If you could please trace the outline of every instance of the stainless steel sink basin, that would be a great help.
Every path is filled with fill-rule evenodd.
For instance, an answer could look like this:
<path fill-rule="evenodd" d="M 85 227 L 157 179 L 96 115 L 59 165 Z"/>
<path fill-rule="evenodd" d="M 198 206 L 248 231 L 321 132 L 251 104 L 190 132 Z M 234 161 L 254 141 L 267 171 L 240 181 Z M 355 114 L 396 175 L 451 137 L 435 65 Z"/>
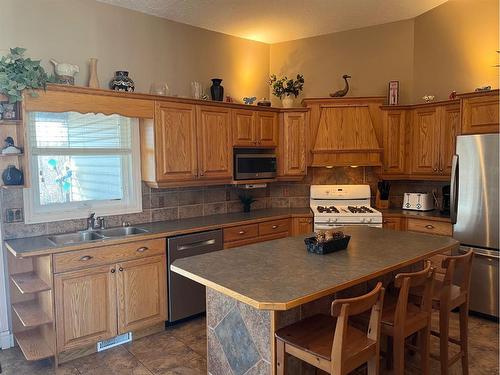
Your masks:
<path fill-rule="evenodd" d="M 101 234 L 93 231 L 82 231 L 80 232 L 54 235 L 47 237 L 47 239 L 56 245 L 72 244 L 75 243 L 89 242 L 102 239 L 105 237 Z"/>
<path fill-rule="evenodd" d="M 139 234 L 147 233 L 149 232 L 145 229 L 134 227 L 117 227 L 119 228 L 114 228 L 99 230 L 96 232 L 106 237 L 117 237 L 134 235 Z"/>

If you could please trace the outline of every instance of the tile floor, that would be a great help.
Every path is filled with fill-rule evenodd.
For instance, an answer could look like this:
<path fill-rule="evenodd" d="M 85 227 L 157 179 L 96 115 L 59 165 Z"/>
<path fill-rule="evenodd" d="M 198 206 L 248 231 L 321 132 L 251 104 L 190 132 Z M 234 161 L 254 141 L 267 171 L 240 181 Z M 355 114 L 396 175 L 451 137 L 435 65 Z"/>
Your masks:
<path fill-rule="evenodd" d="M 47 375 L 51 374 L 64 375 L 161 375 L 191 375 L 206 374 L 206 345 L 205 322 L 204 318 L 197 319 L 169 328 L 164 332 L 140 339 L 130 343 L 63 364 L 55 372 L 50 361 L 41 361 L 33 363 L 25 361 L 20 350 L 16 348 L 0 351 L 0 362 L 3 370 L 2 375 Z M 499 324 L 475 317 L 470 317 L 470 356 L 470 375 L 492 375 L 499 374 Z M 462 374 L 459 362 L 452 367 L 450 375 Z M 439 374 L 439 364 L 431 359 L 432 374 Z M 457 333 L 458 321 L 455 316 L 451 325 L 452 335 Z M 418 370 L 410 368 L 407 374 L 419 374 Z M 418 355 L 409 358 L 409 362 L 418 362 Z M 433 337 L 432 342 L 434 352 L 437 347 L 437 340 Z M 389 373 L 383 369 L 381 373 Z"/>

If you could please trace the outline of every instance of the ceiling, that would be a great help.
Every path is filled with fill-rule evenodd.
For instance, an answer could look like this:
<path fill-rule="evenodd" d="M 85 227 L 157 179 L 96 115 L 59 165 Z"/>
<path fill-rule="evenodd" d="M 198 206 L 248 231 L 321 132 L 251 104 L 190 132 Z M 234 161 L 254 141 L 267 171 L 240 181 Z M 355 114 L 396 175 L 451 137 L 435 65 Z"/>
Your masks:
<path fill-rule="evenodd" d="M 348 30 L 413 18 L 447 1 L 448 0 L 97 0 L 102 2 L 131 9 L 152 15 L 218 32 L 267 43 L 274 43 Z"/>

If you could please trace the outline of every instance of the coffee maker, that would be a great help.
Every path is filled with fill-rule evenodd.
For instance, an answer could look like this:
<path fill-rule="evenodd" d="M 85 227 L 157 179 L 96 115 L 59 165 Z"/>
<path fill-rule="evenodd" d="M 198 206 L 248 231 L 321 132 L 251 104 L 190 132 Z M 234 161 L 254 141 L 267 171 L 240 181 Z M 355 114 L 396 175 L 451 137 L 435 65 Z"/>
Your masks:
<path fill-rule="evenodd" d="M 451 214 L 450 213 L 450 185 L 444 185 L 442 189 L 442 204 L 441 213 L 447 215 Z"/>

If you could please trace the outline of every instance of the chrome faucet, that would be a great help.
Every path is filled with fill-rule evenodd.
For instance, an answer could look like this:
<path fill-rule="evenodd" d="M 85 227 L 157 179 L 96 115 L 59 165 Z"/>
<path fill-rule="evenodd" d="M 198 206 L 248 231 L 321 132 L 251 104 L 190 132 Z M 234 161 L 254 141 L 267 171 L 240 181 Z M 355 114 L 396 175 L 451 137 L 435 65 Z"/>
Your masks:
<path fill-rule="evenodd" d="M 91 231 L 99 229 L 105 229 L 105 221 L 104 217 L 95 217 L 95 213 L 90 213 L 88 218 L 87 219 L 87 231 Z"/>

